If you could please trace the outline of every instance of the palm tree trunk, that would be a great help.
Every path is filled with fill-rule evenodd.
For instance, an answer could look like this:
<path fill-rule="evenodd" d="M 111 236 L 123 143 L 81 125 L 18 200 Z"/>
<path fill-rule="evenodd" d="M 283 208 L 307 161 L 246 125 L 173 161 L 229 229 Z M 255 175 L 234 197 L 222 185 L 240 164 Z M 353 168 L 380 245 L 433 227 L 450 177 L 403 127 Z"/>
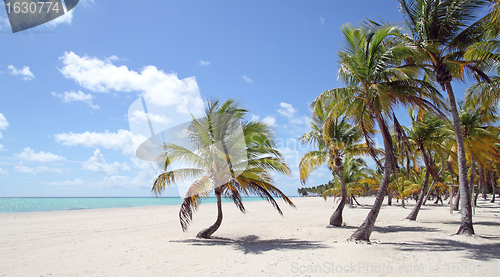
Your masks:
<path fill-rule="evenodd" d="M 389 188 L 388 193 L 388 200 L 387 205 L 392 206 L 392 199 L 393 193 L 392 189 Z"/>
<path fill-rule="evenodd" d="M 486 184 L 487 184 L 484 172 L 482 164 L 481 163 L 479 168 L 480 174 L 480 185 L 482 193 L 482 197 L 484 201 L 485 200 L 487 199 L 486 190 Z"/>
<path fill-rule="evenodd" d="M 215 193 L 217 200 L 217 204 L 218 214 L 216 222 L 211 226 L 201 231 L 197 234 L 197 238 L 203 238 L 207 239 L 211 238 L 211 235 L 220 227 L 223 217 L 222 209 L 221 196 L 222 191 L 216 188 Z"/>
<path fill-rule="evenodd" d="M 455 98 L 451 85 L 451 81 L 445 82 L 445 85 L 449 100 L 457 144 L 458 163 L 459 179 L 459 186 L 460 194 L 463 199 L 460 206 L 461 222 L 457 234 L 472 235 L 474 232 L 472 218 L 472 212 L 470 192 L 467 182 L 467 169 L 465 153 L 465 149 L 461 124 L 460 121 Z"/>
<path fill-rule="evenodd" d="M 344 179 L 343 168 L 342 162 L 340 160 L 340 165 L 336 165 L 335 169 L 337 173 L 339 176 L 341 185 L 342 197 L 341 201 L 337 207 L 334 213 L 331 215 L 330 220 L 330 225 L 341 227 L 343 222 L 342 213 L 344 208 L 347 201 L 347 191 L 345 181 Z M 335 164 L 339 164 L 338 160 Z"/>
<path fill-rule="evenodd" d="M 489 180 L 491 184 L 492 188 L 492 200 L 489 202 L 494 203 L 495 201 L 495 183 L 494 183 L 492 171 L 489 171 Z"/>
<path fill-rule="evenodd" d="M 352 199 L 359 207 L 360 205 L 360 204 L 356 199 L 354 196 L 354 195 L 351 194 Z"/>
<path fill-rule="evenodd" d="M 470 197 L 471 201 L 474 194 L 475 183 L 476 167 L 476 162 L 474 157 L 471 153 L 471 169 L 470 180 L 469 184 L 471 199 Z"/>
<path fill-rule="evenodd" d="M 460 190 L 458 190 L 455 198 L 455 202 L 453 204 L 453 208 L 452 206 L 453 211 L 458 211 L 459 209 L 460 198 L 461 198 Z"/>
<path fill-rule="evenodd" d="M 486 199 L 485 190 L 484 180 L 483 178 L 484 174 L 483 167 L 481 163 L 479 163 L 479 186 L 475 196 L 474 202 L 475 204 L 473 205 L 477 206 L 477 200 L 480 189 L 482 193 L 482 198 L 485 199 Z"/>
<path fill-rule="evenodd" d="M 433 176 L 433 181 L 430 187 L 429 188 L 427 193 L 423 201 L 422 205 L 426 205 L 426 203 L 429 198 L 433 188 L 435 184 L 438 180 L 436 179 L 443 173 L 446 166 L 446 164 L 443 158 L 442 159 L 442 166 L 440 170 L 435 178 Z"/>
<path fill-rule="evenodd" d="M 374 203 L 371 209 L 366 218 L 359 228 L 354 232 L 348 240 L 351 241 L 365 241 L 369 242 L 369 239 L 374 227 L 375 222 L 377 218 L 385 196 L 387 192 L 388 185 L 390 180 L 391 173 L 393 172 L 393 152 L 392 139 L 389 132 L 386 124 L 379 113 L 373 113 L 373 109 L 369 109 L 375 116 L 379 127 L 381 131 L 384 143 L 385 155 L 384 171 L 380 186 Z"/>
<path fill-rule="evenodd" d="M 427 168 L 423 183 L 421 192 L 416 204 L 411 212 L 405 219 L 407 219 L 411 221 L 415 221 L 418 215 L 418 213 L 421 208 L 423 202 L 424 196 L 426 193 L 430 174 L 430 170 L 431 171 L 425 150 L 422 148 L 423 158 Z"/>

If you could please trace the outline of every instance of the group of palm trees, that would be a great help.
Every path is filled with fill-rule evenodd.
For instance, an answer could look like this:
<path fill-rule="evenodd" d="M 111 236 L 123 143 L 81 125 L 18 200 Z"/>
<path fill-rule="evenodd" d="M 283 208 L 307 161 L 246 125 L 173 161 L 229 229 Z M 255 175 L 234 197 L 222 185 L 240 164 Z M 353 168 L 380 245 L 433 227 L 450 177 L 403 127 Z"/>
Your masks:
<path fill-rule="evenodd" d="M 313 171 L 324 165 L 331 169 L 334 179 L 322 192 L 323 196 L 342 196 L 340 202 L 330 219 L 330 225 L 342 226 L 342 212 L 346 203 L 352 203 L 356 196 L 377 191 L 375 201 L 365 220 L 349 239 L 357 241 L 369 241 L 377 217 L 386 195 L 399 197 L 403 205 L 406 198 L 412 197 L 418 201 L 407 218 L 414 221 L 421 206 L 432 196 L 439 200 L 447 193 L 446 183 L 458 183 L 457 198 L 460 204 L 461 222 L 457 234 L 474 235 L 471 201 L 475 182 L 483 189 L 488 183 L 494 189 L 497 178 L 497 168 L 500 164 L 500 130 L 494 126 L 497 120 L 496 106 L 500 98 L 499 55 L 500 1 L 476 0 L 399 0 L 406 28 L 385 22 L 364 21 L 358 26 L 347 24 L 341 27 L 344 43 L 339 55 L 339 78 L 345 86 L 325 91 L 315 98 L 311 105 L 311 131 L 300 138 L 303 143 L 311 144 L 318 150 L 306 152 L 300 163 L 300 179 L 304 184 Z M 290 170 L 273 141 L 274 135 L 271 126 L 259 121 L 247 121 L 244 117 L 247 112 L 231 99 L 222 103 L 213 99 L 206 102 L 205 117 L 194 119 L 187 131 L 193 143 L 192 149 L 167 143 L 157 161 L 164 172 L 155 180 L 152 191 L 160 195 L 165 187 L 181 180 L 195 179 L 185 197 L 179 214 L 182 228 L 186 229 L 202 199 L 214 193 L 217 198 L 218 216 L 214 225 L 198 233 L 198 237 L 209 238 L 218 229 L 222 220 L 221 197 L 230 197 L 241 211 L 245 212 L 241 197 L 255 194 L 268 200 L 281 212 L 274 198 L 279 197 L 289 204 L 294 205 L 273 183 L 271 172 L 290 174 Z M 468 89 L 464 102 L 457 103 L 451 81 L 462 80 L 468 76 L 477 81 Z M 396 117 L 395 109 L 402 106 L 409 110 L 412 126 L 407 128 L 401 125 Z M 369 156 L 375 161 L 376 169 L 368 169 L 360 156 Z M 169 165 L 175 162 L 190 164 L 189 168 L 169 169 Z M 383 149 L 376 148 L 374 140 L 376 133 L 383 139 Z M 447 100 L 439 92 L 446 91 Z"/>

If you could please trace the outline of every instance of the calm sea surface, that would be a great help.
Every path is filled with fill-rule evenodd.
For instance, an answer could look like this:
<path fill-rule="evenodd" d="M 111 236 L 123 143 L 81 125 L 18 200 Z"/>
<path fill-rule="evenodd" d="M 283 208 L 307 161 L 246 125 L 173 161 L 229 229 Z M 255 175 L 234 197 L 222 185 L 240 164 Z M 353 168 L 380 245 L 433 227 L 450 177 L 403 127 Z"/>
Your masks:
<path fill-rule="evenodd" d="M 91 209 L 114 208 L 151 206 L 172 205 L 180 205 L 182 201 L 182 198 L 178 198 L 162 197 L 158 198 L 148 197 L 118 197 L 114 198 L 100 197 L 96 198 L 90 197 L 80 197 L 76 198 L 0 198 L 0 214 L 7 213 L 37 212 L 44 211 L 55 211 L 72 210 Z M 251 201 L 258 201 L 263 199 L 257 197 L 248 197 L 243 199 L 244 202 Z M 202 203 L 216 203 L 216 198 L 205 198 Z M 232 202 L 232 200 L 226 199 L 223 198 L 223 202 Z"/>

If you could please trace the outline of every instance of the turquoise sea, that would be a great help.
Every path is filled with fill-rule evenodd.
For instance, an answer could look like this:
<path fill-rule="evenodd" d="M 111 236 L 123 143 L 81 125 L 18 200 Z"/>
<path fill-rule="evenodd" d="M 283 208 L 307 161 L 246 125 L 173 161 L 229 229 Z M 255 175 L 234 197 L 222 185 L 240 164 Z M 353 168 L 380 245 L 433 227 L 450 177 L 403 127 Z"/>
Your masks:
<path fill-rule="evenodd" d="M 23 197 L 21 198 L 0 198 L 0 214 L 7 213 L 39 212 L 44 211 L 53 211 L 74 210 L 91 209 L 114 208 L 151 206 L 174 205 L 180 205 L 183 198 L 173 197 L 161 197 L 157 198 L 151 197 L 78 197 L 65 197 L 51 198 L 47 197 L 39 198 Z M 257 197 L 248 197 L 243 199 L 244 202 L 249 201 L 258 201 L 263 199 Z M 202 203 L 215 203 L 217 198 L 205 198 Z M 232 202 L 232 200 L 223 198 L 223 202 Z"/>

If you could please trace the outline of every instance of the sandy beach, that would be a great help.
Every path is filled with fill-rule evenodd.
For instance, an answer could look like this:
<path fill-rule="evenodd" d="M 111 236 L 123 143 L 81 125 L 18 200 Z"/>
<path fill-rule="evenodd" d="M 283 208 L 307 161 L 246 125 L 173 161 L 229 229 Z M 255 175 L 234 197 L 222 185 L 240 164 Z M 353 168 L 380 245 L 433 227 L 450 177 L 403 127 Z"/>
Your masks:
<path fill-rule="evenodd" d="M 364 219 L 374 198 L 360 198 L 361 206 L 344 209 L 345 228 L 328 228 L 328 220 L 334 205 L 332 198 L 326 202 L 321 198 L 293 198 L 296 209 L 280 203 L 284 216 L 280 216 L 267 201 L 246 202 L 247 213 L 243 214 L 231 203 L 224 203 L 224 221 L 212 240 L 195 239 L 197 232 L 213 223 L 216 216 L 216 204 L 202 204 L 187 232 L 182 232 L 178 219 L 178 206 L 169 206 L 8 214 L 0 215 L 1 226 L 0 231 L 0 276 L 327 276 L 331 275 L 366 276 L 500 276 L 500 205 L 479 199 L 474 218 L 476 237 L 453 236 L 459 225 L 459 214 L 450 215 L 448 206 L 424 206 L 416 222 L 401 221 L 414 205 L 411 201 L 406 210 L 397 204 L 393 206 L 383 206 L 371 237 L 372 245 L 349 243 L 345 241 Z"/>

